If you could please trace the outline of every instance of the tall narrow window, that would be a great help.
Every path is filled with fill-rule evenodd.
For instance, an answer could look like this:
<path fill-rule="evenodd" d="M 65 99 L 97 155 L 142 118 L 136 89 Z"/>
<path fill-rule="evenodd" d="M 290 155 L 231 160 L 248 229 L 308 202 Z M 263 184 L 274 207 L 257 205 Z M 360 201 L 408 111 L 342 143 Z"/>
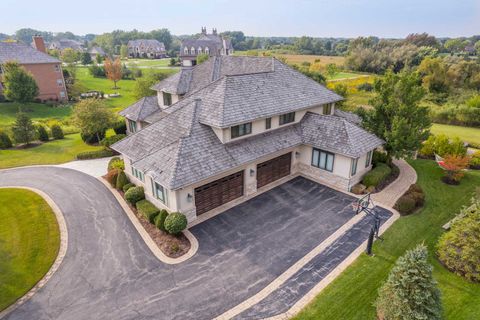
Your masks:
<path fill-rule="evenodd" d="M 368 165 L 369 167 L 371 162 L 372 156 L 373 151 L 369 151 L 367 154 L 366 159 L 365 166 L 367 169 Z"/>
<path fill-rule="evenodd" d="M 137 130 L 136 126 L 136 122 L 132 120 L 128 119 L 129 129 L 129 130 L 131 133 L 135 133 Z"/>
<path fill-rule="evenodd" d="M 187 55 L 188 53 L 188 48 L 186 47 L 184 47 L 184 54 Z"/>
<path fill-rule="evenodd" d="M 231 137 L 232 139 L 240 137 L 251 133 L 251 129 L 252 123 L 246 123 L 244 124 L 243 124 L 231 127 Z"/>
<path fill-rule="evenodd" d="M 332 153 L 314 148 L 312 154 L 312 166 L 314 166 L 318 168 L 332 172 L 333 172 L 334 161 L 335 155 Z"/>
<path fill-rule="evenodd" d="M 267 130 L 271 128 L 271 118 L 266 118 L 265 121 L 265 129 Z"/>
<path fill-rule="evenodd" d="M 282 125 L 296 121 L 295 120 L 295 112 L 291 112 L 286 114 L 280 115 L 279 120 L 279 125 Z"/>
<path fill-rule="evenodd" d="M 358 158 L 354 158 L 356 159 L 352 159 L 351 168 L 351 176 L 354 176 L 356 173 L 357 172 Z"/>
<path fill-rule="evenodd" d="M 170 93 L 163 92 L 163 101 L 165 106 L 170 106 L 172 103 L 172 97 Z"/>
<path fill-rule="evenodd" d="M 332 104 L 325 104 L 323 107 L 323 114 L 326 115 L 331 115 L 332 109 Z"/>
<path fill-rule="evenodd" d="M 152 179 L 152 191 L 153 195 L 163 203 L 165 204 L 166 202 L 166 191 L 164 187 L 156 182 L 155 183 Z"/>

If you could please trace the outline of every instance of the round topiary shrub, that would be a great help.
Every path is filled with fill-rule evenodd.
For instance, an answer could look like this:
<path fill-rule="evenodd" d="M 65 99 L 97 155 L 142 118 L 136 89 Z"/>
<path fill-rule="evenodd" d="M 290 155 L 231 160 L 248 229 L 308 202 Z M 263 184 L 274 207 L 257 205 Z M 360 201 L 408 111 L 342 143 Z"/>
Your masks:
<path fill-rule="evenodd" d="M 124 171 L 122 170 L 121 170 L 118 175 L 116 181 L 116 189 L 119 190 L 123 190 L 123 188 L 127 183 L 128 185 L 129 181 Z"/>
<path fill-rule="evenodd" d="M 119 157 L 112 157 L 109 162 L 108 165 L 108 171 L 114 169 L 114 168 L 124 170 L 125 168 L 124 161 Z"/>
<path fill-rule="evenodd" d="M 64 134 L 62 128 L 58 125 L 54 125 L 51 127 L 51 131 L 53 139 L 58 140 L 58 139 L 62 139 L 64 138 Z"/>
<path fill-rule="evenodd" d="M 13 145 L 11 140 L 7 133 L 3 131 L 0 131 L 0 149 L 7 149 L 12 147 L 12 145 Z"/>
<path fill-rule="evenodd" d="M 43 142 L 49 141 L 49 138 L 47 130 L 43 126 L 39 126 L 37 129 L 38 137 L 39 140 Z"/>
<path fill-rule="evenodd" d="M 117 179 L 119 173 L 119 169 L 111 169 L 113 170 L 109 170 L 106 175 L 105 178 L 113 188 L 114 186 L 115 188 Z"/>
<path fill-rule="evenodd" d="M 166 231 L 165 226 L 165 219 L 167 218 L 168 214 L 168 212 L 164 209 L 160 211 L 160 212 L 155 218 L 154 222 L 157 228 L 163 231 Z"/>
<path fill-rule="evenodd" d="M 400 197 L 395 205 L 395 209 L 399 211 L 402 215 L 407 215 L 411 213 L 415 210 L 416 206 L 416 202 L 414 198 L 409 194 L 406 194 L 401 197 Z"/>
<path fill-rule="evenodd" d="M 135 184 L 131 183 L 126 183 L 128 184 L 124 185 L 122 189 L 124 193 L 125 192 L 128 191 L 130 188 L 135 187 Z"/>
<path fill-rule="evenodd" d="M 139 201 L 145 199 L 145 196 L 143 187 L 139 186 L 137 186 L 129 189 L 125 194 L 125 199 L 130 203 L 134 205 Z"/>
<path fill-rule="evenodd" d="M 185 215 L 181 213 L 175 212 L 170 214 L 166 217 L 164 225 L 167 232 L 171 234 L 178 234 L 184 230 L 187 226 L 187 219 Z"/>

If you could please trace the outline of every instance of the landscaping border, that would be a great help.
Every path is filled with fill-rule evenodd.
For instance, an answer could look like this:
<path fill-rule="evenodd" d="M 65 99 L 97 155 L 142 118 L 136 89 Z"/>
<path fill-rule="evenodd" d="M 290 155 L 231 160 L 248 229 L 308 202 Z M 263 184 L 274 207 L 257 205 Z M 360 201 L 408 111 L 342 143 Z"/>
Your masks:
<path fill-rule="evenodd" d="M 134 213 L 126 202 L 121 196 L 115 189 L 111 187 L 107 181 L 101 177 L 98 177 L 97 180 L 101 181 L 107 188 L 117 200 L 123 209 L 129 219 L 147 246 L 156 258 L 162 262 L 166 264 L 178 264 L 187 260 L 194 256 L 198 250 L 199 246 L 198 240 L 196 238 L 188 229 L 183 231 L 183 233 L 189 241 L 191 245 L 187 253 L 177 258 L 173 258 L 169 257 L 164 253 L 160 249 L 143 227 Z"/>
<path fill-rule="evenodd" d="M 0 319 L 2 319 L 8 315 L 28 300 L 40 289 L 46 284 L 58 269 L 62 262 L 66 254 L 68 246 L 68 231 L 65 219 L 62 212 L 53 200 L 44 192 L 38 189 L 29 187 L 19 186 L 1 186 L 0 189 L 22 189 L 31 191 L 39 195 L 46 201 L 54 213 L 59 227 L 60 235 L 60 245 L 57 257 L 47 273 L 24 295 L 18 299 L 11 305 L 2 311 L 0 313 Z"/>

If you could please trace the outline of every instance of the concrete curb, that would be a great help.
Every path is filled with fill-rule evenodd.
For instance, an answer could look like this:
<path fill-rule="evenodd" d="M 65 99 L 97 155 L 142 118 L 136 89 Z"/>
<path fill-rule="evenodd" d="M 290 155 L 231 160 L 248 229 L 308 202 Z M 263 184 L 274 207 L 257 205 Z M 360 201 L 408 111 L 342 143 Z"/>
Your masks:
<path fill-rule="evenodd" d="M 198 240 L 195 237 L 191 232 L 187 230 L 183 231 L 184 234 L 190 242 L 191 246 L 187 253 L 177 258 L 171 258 L 164 254 L 150 236 L 145 230 L 139 221 L 135 214 L 130 208 L 126 202 L 117 191 L 110 186 L 108 182 L 103 179 L 100 176 L 97 180 L 101 181 L 117 200 L 123 209 L 129 219 L 147 246 L 151 251 L 157 259 L 166 264 L 172 264 L 170 265 L 178 264 L 187 260 L 194 256 L 198 250 L 199 246 Z"/>
<path fill-rule="evenodd" d="M 59 268 L 66 254 L 68 245 L 68 232 L 65 219 L 62 212 L 53 200 L 44 192 L 38 189 L 29 187 L 13 186 L 2 186 L 0 189 L 12 188 L 13 189 L 25 189 L 36 193 L 44 199 L 54 212 L 60 231 L 60 247 L 56 258 L 49 270 L 40 281 L 37 282 L 28 292 L 7 308 L 0 312 L 0 319 L 4 318 L 28 300 L 39 290 L 45 285 Z"/>

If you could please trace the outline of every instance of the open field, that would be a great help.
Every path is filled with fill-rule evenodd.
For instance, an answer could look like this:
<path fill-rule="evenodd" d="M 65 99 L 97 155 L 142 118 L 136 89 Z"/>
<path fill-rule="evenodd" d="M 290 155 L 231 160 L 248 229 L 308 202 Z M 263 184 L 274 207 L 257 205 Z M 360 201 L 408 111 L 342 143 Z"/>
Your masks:
<path fill-rule="evenodd" d="M 0 310 L 4 309 L 26 293 L 45 275 L 55 260 L 59 250 L 60 236 L 57 222 L 54 213 L 45 200 L 35 193 L 27 190 L 17 189 L 0 189 L 0 244 Z"/>
<path fill-rule="evenodd" d="M 480 128 L 468 127 L 457 126 L 441 124 L 433 124 L 431 130 L 432 134 L 438 134 L 442 133 L 446 135 L 451 138 L 458 137 L 463 141 L 475 144 L 480 145 Z"/>
<path fill-rule="evenodd" d="M 253 52 L 258 52 L 258 56 L 266 55 L 271 56 L 285 58 L 288 64 L 300 64 L 303 62 L 315 63 L 315 60 L 320 60 L 320 63 L 325 66 L 330 63 L 334 63 L 338 66 L 343 66 L 345 58 L 341 56 L 333 56 L 311 55 L 289 54 L 272 53 L 271 51 L 259 50 L 257 51 L 237 51 L 233 54 L 238 55 L 247 55 Z"/>
<path fill-rule="evenodd" d="M 79 134 L 72 134 L 70 135 L 66 135 L 64 139 L 51 141 L 37 146 L 26 149 L 18 149 L 0 150 L 0 169 L 30 165 L 57 164 L 63 163 L 74 160 L 77 154 L 81 152 L 92 151 L 101 149 L 103 147 L 95 146 L 91 146 L 84 143 L 81 139 Z"/>
<path fill-rule="evenodd" d="M 294 319 L 376 319 L 374 302 L 377 297 L 377 290 L 386 279 L 395 261 L 407 250 L 423 242 L 428 246 L 430 253 L 430 260 L 434 267 L 434 277 L 439 283 L 442 294 L 445 319 L 466 320 L 480 318 L 480 285 L 469 282 L 445 269 L 435 257 L 435 246 L 438 238 L 443 232 L 441 226 L 454 217 L 462 206 L 468 204 L 476 187 L 480 184 L 480 171 L 469 171 L 459 186 L 449 186 L 440 181 L 443 171 L 432 160 L 417 160 L 411 162 L 418 174 L 418 182 L 426 193 L 426 202 L 424 207 L 418 212 L 409 216 L 402 217 L 383 235 L 384 241 L 375 241 L 374 250 L 375 256 L 371 257 L 363 254 L 320 294 L 298 315 Z"/>

